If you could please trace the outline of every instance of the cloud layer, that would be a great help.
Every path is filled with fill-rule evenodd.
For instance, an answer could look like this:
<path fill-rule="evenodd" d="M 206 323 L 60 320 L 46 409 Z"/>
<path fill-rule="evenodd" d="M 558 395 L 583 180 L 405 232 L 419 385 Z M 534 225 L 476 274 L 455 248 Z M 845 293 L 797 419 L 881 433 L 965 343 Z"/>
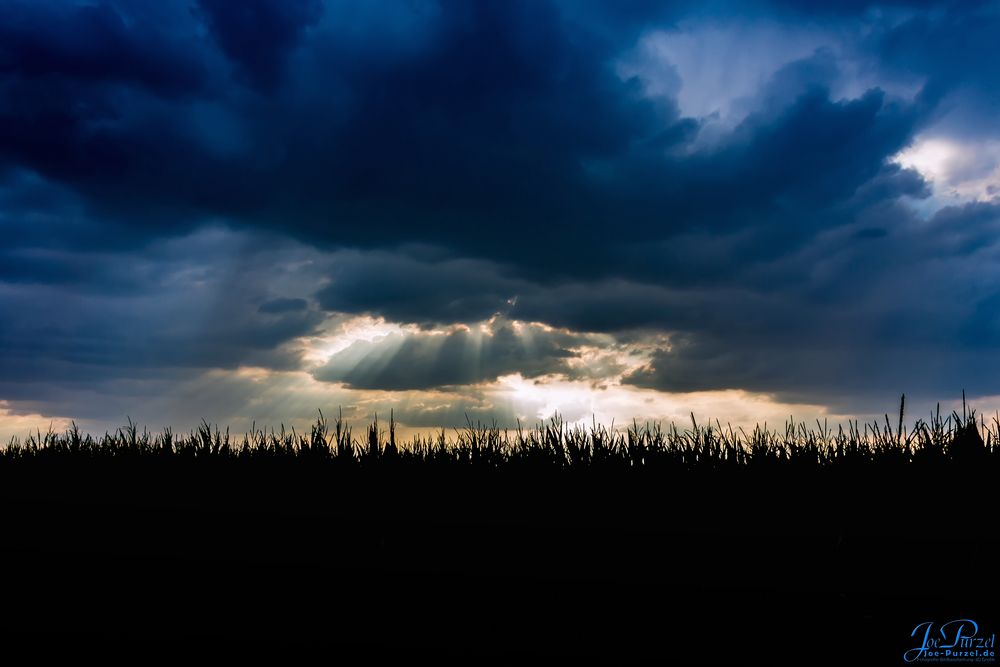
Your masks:
<path fill-rule="evenodd" d="M 178 393 L 205 374 L 252 368 L 295 374 L 352 392 L 478 391 L 510 375 L 545 383 L 571 381 L 673 392 L 744 390 L 849 411 L 885 395 L 1000 394 L 992 350 L 1000 341 L 997 318 L 1000 134 L 994 45 L 1000 36 L 1000 8 L 992 2 L 700 3 L 471 2 L 345 3 L 329 1 L 35 2 L 0 6 L 0 332 L 0 399 L 12 414 L 98 413 L 103 387 L 142 377 Z M 343 340 L 343 327 L 363 316 L 397 327 L 388 333 Z"/>

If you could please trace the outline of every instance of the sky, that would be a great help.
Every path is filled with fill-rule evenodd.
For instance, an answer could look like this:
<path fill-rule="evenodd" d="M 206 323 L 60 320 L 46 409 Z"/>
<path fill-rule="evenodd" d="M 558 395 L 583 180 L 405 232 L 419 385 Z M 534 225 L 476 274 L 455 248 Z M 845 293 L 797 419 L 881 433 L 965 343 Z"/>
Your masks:
<path fill-rule="evenodd" d="M 1 0 L 0 5 L 0 438 L 77 423 L 99 433 L 132 419 L 151 428 L 190 428 L 202 419 L 236 428 L 306 424 L 322 410 L 361 424 L 377 413 L 413 430 L 462 427 L 469 421 L 530 424 L 558 413 L 572 423 L 719 418 L 723 424 L 865 417 L 894 411 L 903 392 L 918 417 L 938 401 L 951 408 L 964 392 L 985 411 L 1000 404 L 1000 2 L 617 1 L 329 0 Z"/>

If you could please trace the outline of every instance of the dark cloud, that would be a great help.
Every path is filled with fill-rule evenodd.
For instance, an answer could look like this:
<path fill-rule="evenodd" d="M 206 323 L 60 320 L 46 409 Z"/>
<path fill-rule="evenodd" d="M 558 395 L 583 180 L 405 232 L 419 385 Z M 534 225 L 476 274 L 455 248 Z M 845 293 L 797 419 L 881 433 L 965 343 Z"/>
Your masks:
<path fill-rule="evenodd" d="M 78 84 L 127 83 L 166 93 L 192 93 L 203 85 L 203 69 L 191 49 L 191 40 L 172 35 L 140 12 L 130 13 L 111 3 L 50 3 L 13 0 L 0 7 L 0 74 L 12 75 L 31 80 L 45 80 L 49 86 L 64 81 Z M 75 86 L 77 92 L 85 94 L 91 91 Z"/>
<path fill-rule="evenodd" d="M 676 348 L 659 350 L 647 365 L 627 375 L 623 381 L 640 387 L 675 392 L 738 389 L 768 394 L 783 402 L 825 405 L 836 412 L 863 415 L 879 412 L 881 407 L 889 410 L 902 392 L 922 406 L 936 401 L 952 401 L 964 391 L 971 395 L 995 395 L 996 388 L 986 375 L 996 373 L 1000 367 L 991 361 L 983 364 L 979 355 L 962 348 L 943 357 L 937 345 L 906 345 L 862 348 L 850 341 L 817 343 L 810 340 L 798 345 L 742 346 L 716 339 L 682 342 Z"/>
<path fill-rule="evenodd" d="M 280 314 L 303 311 L 308 308 L 308 303 L 305 299 L 299 298 L 290 298 L 285 297 L 270 300 L 263 303 L 258 307 L 258 312 L 268 314 Z"/>
<path fill-rule="evenodd" d="M 1000 82 L 1000 74 L 992 64 L 996 54 L 996 37 L 1000 28 L 1000 18 L 995 3 L 983 2 L 948 3 L 946 11 L 914 15 L 887 30 L 875 33 L 872 37 L 872 47 L 877 50 L 879 65 L 908 78 L 929 78 L 933 85 L 942 89 L 972 88 L 996 101 L 1000 99 L 997 89 Z"/>
<path fill-rule="evenodd" d="M 289 51 L 298 43 L 305 29 L 319 20 L 323 9 L 322 0 L 198 0 L 198 4 L 203 11 L 213 35 L 223 50 L 240 68 L 253 85 L 270 92 L 280 81 Z"/>
<path fill-rule="evenodd" d="M 317 297 L 321 307 L 333 311 L 381 315 L 391 320 L 423 324 L 482 321 L 511 306 L 510 301 L 529 285 L 526 281 L 506 276 L 496 264 L 479 260 L 445 258 L 431 261 L 388 253 L 340 253 L 332 271 L 330 284 L 319 291 Z"/>
<path fill-rule="evenodd" d="M 315 332 L 326 316 L 291 299 L 275 298 L 274 291 L 299 291 L 316 280 L 307 266 L 287 265 L 291 256 L 301 261 L 303 249 L 251 244 L 224 230 L 209 230 L 172 242 L 163 242 L 131 255 L 127 264 L 120 255 L 95 253 L 35 258 L 26 256 L 6 274 L 9 258 L 0 260 L 0 326 L 0 394 L 10 400 L 39 400 L 67 385 L 98 388 L 119 378 L 165 378 L 212 369 L 233 369 L 245 366 L 296 370 L 303 363 L 296 339 Z M 255 270 L 262 262 L 270 269 L 263 275 Z"/>
<path fill-rule="evenodd" d="M 763 3 L 777 9 L 790 10 L 808 15 L 856 15 L 871 11 L 890 10 L 933 10 L 959 4 L 954 0 L 842 0 L 838 2 L 827 2 L 823 0 L 771 0 L 771 3 Z M 978 0 L 970 0 L 969 5 L 980 4 Z"/>
<path fill-rule="evenodd" d="M 533 353 L 511 329 L 513 320 L 544 323 L 575 332 L 611 332 L 623 343 L 670 340 L 628 382 L 670 390 L 739 387 L 812 400 L 904 385 L 928 392 L 959 381 L 971 356 L 996 344 L 996 201 L 942 206 L 924 176 L 894 164 L 893 157 L 928 130 L 960 132 L 969 145 L 995 133 L 997 8 L 987 3 L 596 3 L 523 1 L 363 3 L 200 0 L 192 3 L 110 2 L 10 2 L 0 10 L 0 305 L 10 316 L 0 319 L 0 399 L 28 395 L 17 383 L 36 377 L 36 398 L 81 378 L 257 365 L 291 370 L 303 362 L 295 343 L 333 313 L 370 314 L 421 326 L 422 332 L 349 347 L 316 376 L 360 387 L 399 389 L 477 383 L 511 372 L 582 377 L 572 351 L 585 335 L 537 328 Z M 621 60 L 644 35 L 758 20 L 830 33 L 837 46 L 775 61 L 733 119 L 686 117 L 674 94 L 701 84 L 675 72 L 670 94 L 652 95 L 643 79 L 622 75 Z M 499 313 L 501 323 L 486 344 L 462 329 L 432 336 L 432 326 L 486 321 Z M 965 386 L 983 393 L 999 390 L 984 371 Z M 229 232 L 218 244 L 191 240 L 222 224 Z M 609 361 L 597 376 L 621 372 Z M 978 175 L 993 163 L 975 162 Z"/>
<path fill-rule="evenodd" d="M 872 397 L 904 392 L 927 400 L 943 391 L 954 397 L 964 389 L 973 394 L 996 394 L 993 378 L 1000 368 L 987 351 L 996 345 L 995 291 L 987 287 L 999 276 L 990 266 L 1000 255 L 996 241 L 1000 210 L 997 205 L 980 203 L 946 208 L 924 222 L 905 209 L 883 209 L 881 221 L 891 223 L 893 234 L 866 234 L 863 240 L 810 249 L 798 257 L 788 257 L 784 285 L 794 276 L 803 280 L 797 289 L 783 288 L 776 298 L 743 300 L 716 292 L 714 304 L 702 299 L 694 300 L 695 307 L 677 319 L 671 345 L 659 348 L 648 364 L 624 377 L 626 383 L 668 391 L 693 391 L 740 388 L 772 393 L 787 401 L 820 402 L 859 412 Z"/>
<path fill-rule="evenodd" d="M 500 260 L 540 277 L 620 275 L 632 271 L 623 241 L 657 242 L 700 228 L 719 233 L 747 227 L 776 229 L 758 246 L 774 249 L 777 237 L 791 244 L 810 237 L 815 229 L 788 215 L 835 204 L 877 173 L 885 159 L 906 144 L 926 109 L 871 91 L 854 100 L 831 100 L 825 84 L 836 65 L 823 53 L 779 71 L 769 86 L 770 107 L 749 117 L 719 150 L 687 150 L 698 131 L 698 120 L 681 117 L 672 99 L 646 97 L 638 80 L 620 78 L 614 60 L 637 34 L 624 26 L 617 42 L 562 7 L 536 2 L 446 3 L 417 26 L 434 35 L 401 54 L 375 55 L 357 39 L 340 40 L 346 25 L 321 21 L 316 3 L 205 3 L 201 12 L 224 52 L 266 91 L 272 89 L 291 49 L 301 50 L 294 87 L 265 101 L 245 97 L 230 83 L 220 81 L 197 101 L 145 101 L 76 79 L 63 90 L 40 80 L 30 67 L 12 67 L 8 84 L 22 92 L 0 117 L 0 155 L 78 191 L 105 219 L 117 221 L 108 236 L 124 227 L 154 235 L 183 231 L 207 217 L 224 216 L 241 224 L 277 229 L 316 244 L 377 247 L 417 241 L 450 249 L 455 255 Z M 386 26 L 364 23 L 377 44 Z M 199 45 L 210 62 L 210 44 Z"/>

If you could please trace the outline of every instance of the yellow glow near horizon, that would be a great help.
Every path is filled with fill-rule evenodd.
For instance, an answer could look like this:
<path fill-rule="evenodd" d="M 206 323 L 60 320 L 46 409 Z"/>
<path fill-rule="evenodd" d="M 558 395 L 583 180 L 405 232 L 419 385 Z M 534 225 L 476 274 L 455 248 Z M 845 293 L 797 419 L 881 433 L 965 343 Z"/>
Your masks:
<path fill-rule="evenodd" d="M 494 420 L 510 426 L 516 418 L 527 427 L 559 415 L 568 425 L 628 425 L 634 420 L 689 426 L 691 412 L 702 425 L 718 419 L 723 425 L 750 427 L 759 424 L 781 428 L 789 418 L 812 423 L 816 418 L 842 424 L 854 416 L 834 413 L 820 404 L 785 403 L 767 394 L 736 389 L 681 393 L 671 393 L 624 384 L 623 377 L 648 361 L 650 350 L 669 347 L 669 340 L 659 336 L 623 345 L 610 336 L 582 333 L 563 369 L 565 373 L 529 378 L 516 371 L 470 384 L 400 390 L 360 390 L 335 382 L 317 380 L 310 372 L 353 344 L 393 336 L 387 345 L 359 349 L 357 363 L 367 355 L 375 367 L 393 362 L 398 348 L 408 335 L 421 335 L 427 354 L 433 358 L 443 353 L 435 343 L 445 343 L 447 333 L 460 329 L 466 332 L 464 348 L 457 352 L 467 368 L 478 369 L 484 362 L 485 345 L 495 333 L 495 321 L 425 330 L 362 316 L 338 320 L 323 334 L 299 339 L 305 363 L 300 370 L 275 370 L 257 367 L 208 370 L 157 390 L 147 390 L 140 404 L 132 393 L 104 394 L 99 414 L 119 416 L 115 423 L 78 419 L 82 426 L 97 433 L 118 428 L 130 416 L 139 424 L 154 430 L 169 426 L 184 433 L 204 419 L 240 434 L 255 424 L 259 428 L 287 426 L 307 430 L 321 409 L 329 418 L 341 413 L 355 428 L 363 428 L 377 412 L 383 422 L 393 410 L 402 438 L 463 426 L 467 414 L 473 422 Z M 18 415 L 11 405 L 0 401 L 0 438 L 23 437 L 37 429 L 62 431 L 70 425 L 70 418 L 33 414 Z M 527 322 L 509 322 L 529 360 L 533 358 L 542 331 L 557 331 Z"/>
<path fill-rule="evenodd" d="M 0 400 L 0 446 L 4 445 L 10 441 L 12 437 L 22 439 L 28 435 L 40 432 L 43 436 L 50 428 L 56 432 L 61 432 L 70 427 L 72 419 L 63 417 L 52 417 L 36 413 L 24 414 L 13 414 L 8 401 Z"/>
<path fill-rule="evenodd" d="M 517 416 L 529 424 L 549 419 L 558 414 L 570 425 L 588 426 L 593 422 L 621 425 L 629 424 L 634 420 L 689 425 L 691 412 L 702 425 L 718 420 L 723 424 L 746 427 L 766 423 L 779 426 L 791 417 L 800 420 L 820 418 L 847 419 L 843 416 L 831 414 L 824 406 L 782 403 L 767 395 L 735 389 L 684 393 L 668 393 L 611 382 L 596 390 L 589 382 L 564 380 L 555 378 L 527 379 L 516 374 L 502 377 L 485 391 L 499 405 L 508 405 Z"/>
<path fill-rule="evenodd" d="M 634 420 L 688 428 L 692 412 L 700 425 L 719 421 L 724 426 L 751 428 L 758 424 L 782 430 L 789 417 L 808 424 L 828 418 L 831 427 L 858 416 L 833 412 L 821 405 L 785 403 L 769 395 L 734 389 L 685 393 L 667 393 L 608 381 L 597 387 L 590 381 L 547 377 L 532 379 L 513 374 L 500 377 L 497 381 L 448 390 L 364 391 L 347 389 L 337 383 L 320 382 L 304 371 L 275 371 L 257 368 L 244 368 L 233 370 L 212 370 L 178 388 L 177 395 L 145 404 L 146 413 L 135 413 L 135 402 L 122 396 L 121 419 L 110 423 L 77 420 L 83 429 L 96 435 L 119 428 L 129 413 L 141 427 L 146 426 L 155 432 L 169 425 L 179 434 L 196 427 L 203 417 L 238 436 L 255 424 L 257 428 L 293 427 L 306 434 L 321 410 L 329 419 L 337 416 L 339 407 L 359 438 L 375 413 L 385 428 L 391 410 L 395 412 L 398 437 L 408 439 L 417 434 L 431 435 L 464 427 L 464 413 L 469 412 L 473 423 L 493 419 L 510 424 L 510 417 L 518 417 L 526 428 L 559 414 L 567 425 L 589 426 L 593 421 L 607 426 L 626 427 Z M 62 432 L 71 425 L 71 418 L 32 414 L 16 415 L 6 402 L 0 400 L 0 445 L 9 441 L 12 435 L 22 439 L 38 430 Z M 969 405 L 990 421 L 1000 403 L 1000 395 L 969 400 Z M 961 408 L 961 400 L 941 404 L 942 415 Z M 928 415 L 908 407 L 907 421 Z M 229 401 L 214 406 L 211 401 L 220 397 Z"/>

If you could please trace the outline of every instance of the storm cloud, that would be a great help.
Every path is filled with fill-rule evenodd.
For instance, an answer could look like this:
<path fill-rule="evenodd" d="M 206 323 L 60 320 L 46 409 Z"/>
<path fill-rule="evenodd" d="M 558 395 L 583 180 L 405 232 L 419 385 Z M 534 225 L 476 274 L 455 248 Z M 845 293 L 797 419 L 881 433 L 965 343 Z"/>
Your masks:
<path fill-rule="evenodd" d="M 104 2 L 6 2 L 0 17 L 0 402 L 44 414 L 88 378 L 93 388 L 145 375 L 179 387 L 208 372 L 260 368 L 363 391 L 427 391 L 488 383 L 508 375 L 610 381 L 667 393 L 739 389 L 820 405 L 854 406 L 888 393 L 996 395 L 997 302 L 1000 171 L 996 53 L 1000 16 L 993 2 L 814 2 L 628 3 L 420 0 L 401 2 L 270 1 Z M 340 324 L 360 318 L 396 329 L 331 345 Z M 604 355 L 583 372 L 580 349 Z M 427 404 L 425 417 L 450 408 Z"/>

